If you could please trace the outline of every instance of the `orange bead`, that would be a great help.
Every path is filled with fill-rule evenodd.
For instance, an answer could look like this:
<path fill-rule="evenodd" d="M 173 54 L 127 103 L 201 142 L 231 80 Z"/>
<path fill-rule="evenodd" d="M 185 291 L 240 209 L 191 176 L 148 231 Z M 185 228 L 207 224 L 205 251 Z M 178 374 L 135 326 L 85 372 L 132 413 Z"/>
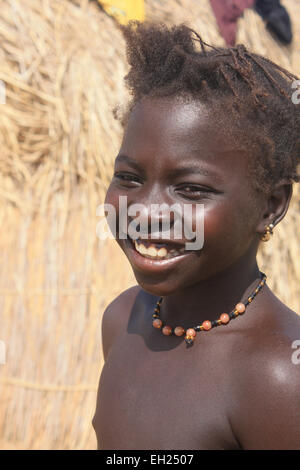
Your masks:
<path fill-rule="evenodd" d="M 162 321 L 159 319 L 155 319 L 153 322 L 153 327 L 158 328 L 156 329 L 160 329 L 162 325 Z"/>
<path fill-rule="evenodd" d="M 193 328 L 189 328 L 188 330 L 187 328 L 186 334 L 187 336 L 194 337 L 196 336 L 196 332 Z"/>
<path fill-rule="evenodd" d="M 176 327 L 174 330 L 174 334 L 177 336 L 182 336 L 184 334 L 185 330 L 180 326 Z"/>
<path fill-rule="evenodd" d="M 171 335 L 172 331 L 172 328 L 169 326 L 167 325 L 163 327 L 162 332 L 165 335 Z"/>
<path fill-rule="evenodd" d="M 203 329 L 207 331 L 208 330 L 210 330 L 212 326 L 210 321 L 206 320 L 208 321 L 205 321 L 202 323 Z"/>
<path fill-rule="evenodd" d="M 227 324 L 230 320 L 229 315 L 227 313 L 223 313 L 222 315 L 221 313 L 220 319 L 222 324 Z"/>
<path fill-rule="evenodd" d="M 238 312 L 239 313 L 244 313 L 246 308 L 244 304 L 242 303 L 238 303 L 235 308 Z"/>

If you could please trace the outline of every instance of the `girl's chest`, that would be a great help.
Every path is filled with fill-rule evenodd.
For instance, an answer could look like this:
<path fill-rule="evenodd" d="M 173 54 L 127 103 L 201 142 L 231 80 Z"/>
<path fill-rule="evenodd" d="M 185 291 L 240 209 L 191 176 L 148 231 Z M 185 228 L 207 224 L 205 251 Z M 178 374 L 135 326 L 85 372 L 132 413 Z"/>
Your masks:
<path fill-rule="evenodd" d="M 140 337 L 128 335 L 111 350 L 101 374 L 94 424 L 100 449 L 207 449 L 228 448 L 234 444 L 226 414 L 226 393 L 222 371 L 209 357 L 208 352 L 203 351 L 202 361 L 196 353 L 183 347 L 162 351 L 149 349 Z M 197 355 L 198 362 L 194 363 Z"/>

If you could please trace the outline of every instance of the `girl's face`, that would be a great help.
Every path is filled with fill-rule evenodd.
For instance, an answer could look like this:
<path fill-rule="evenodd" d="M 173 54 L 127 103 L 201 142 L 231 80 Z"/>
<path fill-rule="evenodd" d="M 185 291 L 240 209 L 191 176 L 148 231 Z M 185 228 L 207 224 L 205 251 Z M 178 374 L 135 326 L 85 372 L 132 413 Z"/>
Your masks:
<path fill-rule="evenodd" d="M 149 259 L 149 253 L 144 255 L 139 252 L 144 250 L 140 244 L 138 252 L 131 238 L 121 239 L 117 232 L 117 241 L 129 260 L 137 280 L 143 289 L 155 295 L 164 296 L 176 292 L 205 280 L 225 270 L 240 259 L 255 258 L 259 238 L 256 230 L 264 208 L 258 209 L 254 202 L 253 191 L 247 167 L 247 159 L 252 157 L 237 147 L 236 140 L 221 129 L 203 104 L 192 101 L 183 103 L 173 98 L 148 98 L 137 104 L 130 115 L 119 154 L 115 162 L 114 176 L 108 189 L 105 202 L 113 205 L 116 211 L 118 224 L 119 196 L 127 196 L 128 207 L 135 203 L 144 204 L 141 216 L 149 220 L 149 233 L 148 238 L 155 242 L 158 249 L 164 247 L 167 251 L 167 258 Z M 174 237 L 171 225 L 169 241 L 164 235 L 164 243 L 159 245 L 160 240 L 151 235 L 150 206 L 164 203 L 168 205 L 179 204 L 184 215 L 185 204 L 192 210 L 189 221 L 196 229 L 196 204 L 204 204 L 204 243 L 201 249 L 193 250 L 185 250 L 185 242 L 192 242 L 183 235 L 180 239 Z M 147 250 L 152 243 L 142 238 L 141 242 Z M 128 226 L 134 217 L 127 216 Z M 175 255 L 172 249 L 176 249 Z M 165 254 L 164 250 L 159 254 Z"/>

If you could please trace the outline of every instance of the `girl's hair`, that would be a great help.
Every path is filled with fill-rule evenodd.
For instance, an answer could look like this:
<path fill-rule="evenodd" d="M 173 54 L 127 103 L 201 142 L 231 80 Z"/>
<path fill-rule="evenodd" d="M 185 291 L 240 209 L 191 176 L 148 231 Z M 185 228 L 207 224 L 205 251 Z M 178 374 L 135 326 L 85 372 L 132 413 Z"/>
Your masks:
<path fill-rule="evenodd" d="M 132 97 L 123 119 L 124 126 L 130 113 L 138 102 L 147 97 L 169 97 L 174 96 L 191 98 L 207 104 L 209 109 L 219 110 L 212 115 L 219 117 L 215 125 L 224 130 L 228 123 L 234 129 L 238 131 L 244 146 L 253 153 L 250 164 L 254 185 L 258 191 L 268 191 L 279 182 L 291 183 L 300 180 L 297 170 L 300 153 L 300 108 L 292 100 L 293 89 L 292 82 L 299 78 L 263 56 L 248 51 L 244 45 L 228 48 L 214 47 L 205 43 L 197 32 L 183 24 L 170 27 L 163 24 L 133 22 L 121 27 L 127 48 L 127 59 L 130 66 L 129 72 L 125 77 L 125 82 L 131 93 Z"/>

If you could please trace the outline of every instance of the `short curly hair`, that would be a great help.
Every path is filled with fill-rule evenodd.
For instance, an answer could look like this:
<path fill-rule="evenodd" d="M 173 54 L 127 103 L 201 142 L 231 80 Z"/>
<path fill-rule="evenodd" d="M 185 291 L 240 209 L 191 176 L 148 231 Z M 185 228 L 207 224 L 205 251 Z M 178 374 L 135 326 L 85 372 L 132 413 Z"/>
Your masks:
<path fill-rule="evenodd" d="M 222 113 L 213 113 L 222 120 L 222 127 L 229 125 L 239 131 L 245 146 L 253 152 L 249 164 L 252 170 L 253 184 L 257 190 L 267 192 L 280 182 L 291 183 L 299 181 L 298 167 L 300 154 L 300 107 L 292 102 L 292 83 L 298 77 L 265 57 L 248 51 L 246 47 L 241 44 L 234 47 L 216 47 L 206 44 L 198 33 L 184 24 L 169 27 L 161 23 L 131 21 L 128 25 L 120 27 L 126 42 L 127 59 L 130 66 L 129 72 L 125 77 L 125 82 L 132 96 L 122 120 L 124 127 L 134 106 L 146 97 L 166 97 L 177 96 L 188 97 L 207 104 L 210 109 L 223 109 Z"/>

